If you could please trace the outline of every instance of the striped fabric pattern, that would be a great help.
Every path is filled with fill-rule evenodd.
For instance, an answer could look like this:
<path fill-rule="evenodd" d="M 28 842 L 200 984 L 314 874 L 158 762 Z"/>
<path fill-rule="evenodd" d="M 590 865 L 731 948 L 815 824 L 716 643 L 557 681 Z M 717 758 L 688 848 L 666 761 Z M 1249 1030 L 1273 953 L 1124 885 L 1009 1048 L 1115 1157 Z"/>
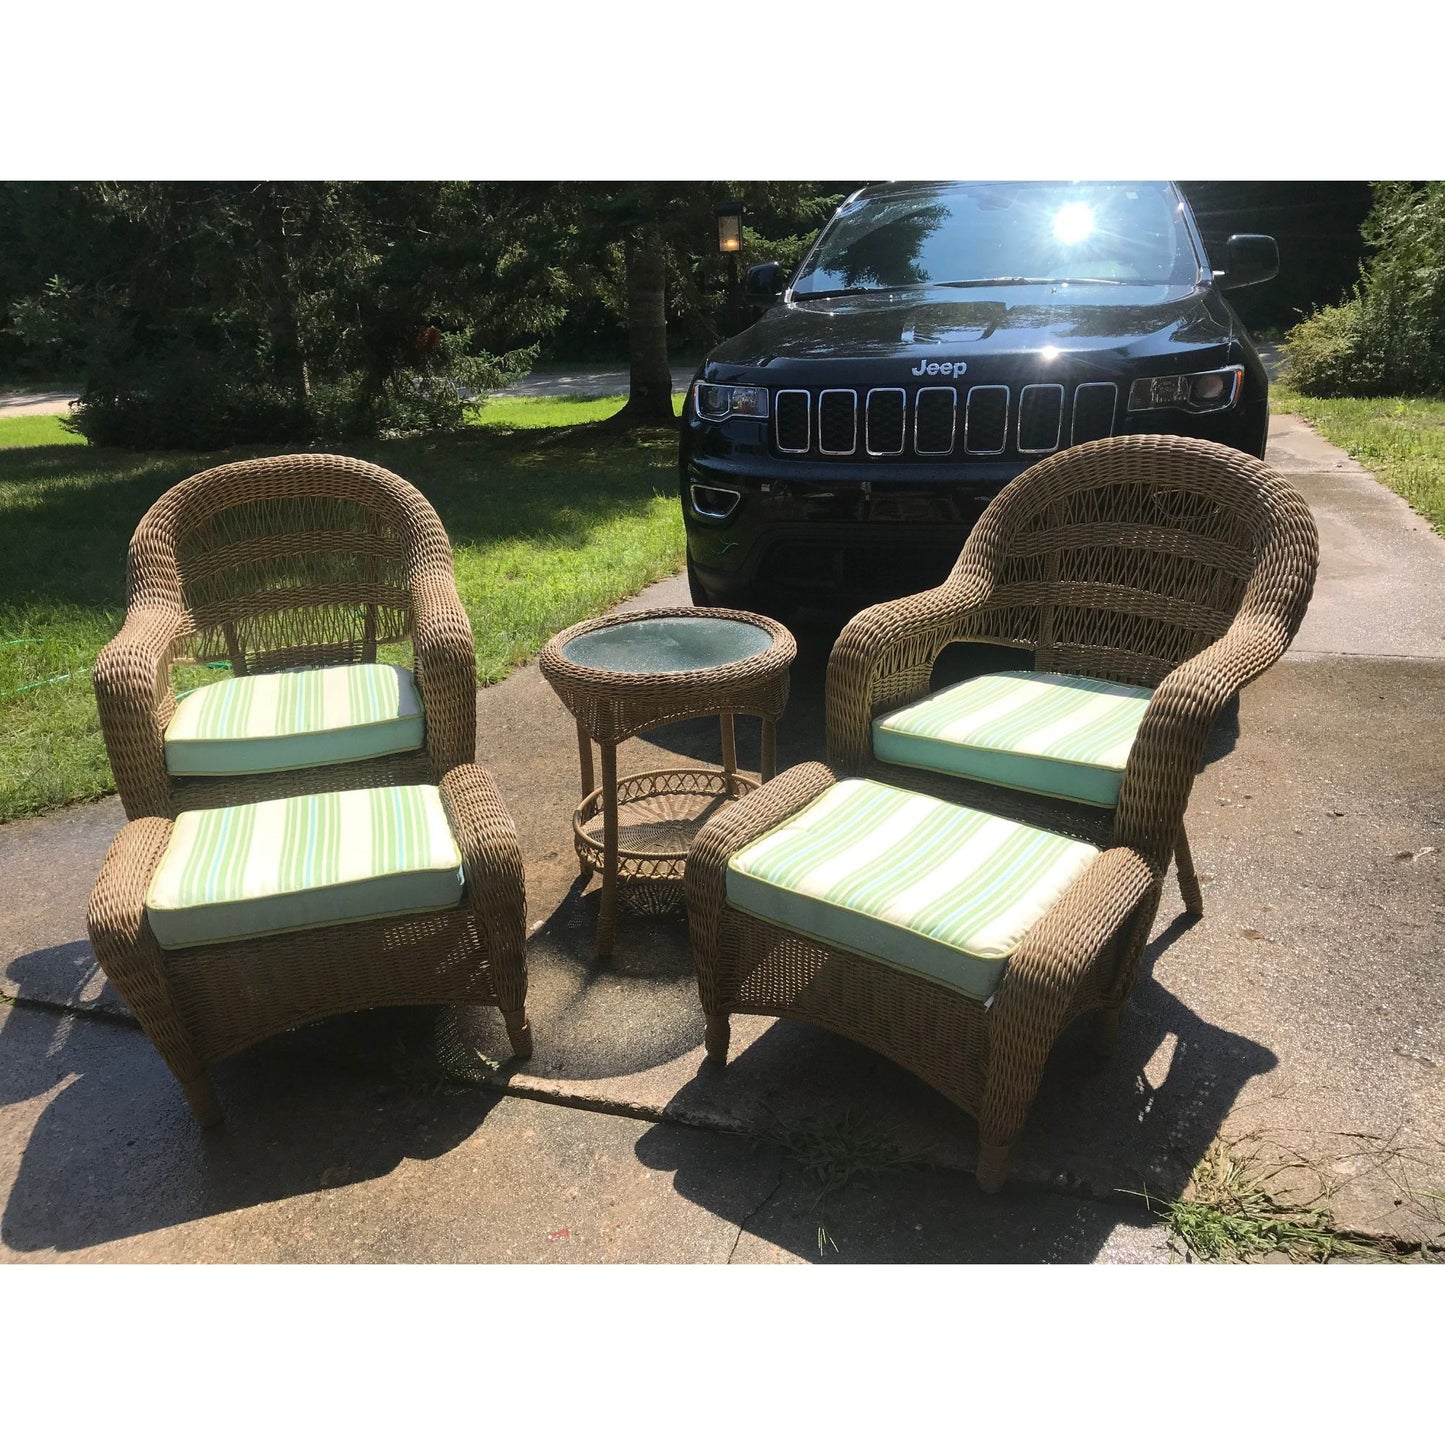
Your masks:
<path fill-rule="evenodd" d="M 352 790 L 180 813 L 147 895 L 146 906 L 154 934 L 165 947 L 284 931 L 290 928 L 450 906 L 460 900 L 463 885 L 461 858 L 435 785 L 411 785 Z"/>
<path fill-rule="evenodd" d="M 861 778 L 841 781 L 778 828 L 741 850 L 729 863 L 726 894 L 733 906 L 857 953 L 931 977 L 981 999 L 991 994 L 1021 939 L 1098 854 L 1092 846 L 1010 820 Z"/>
<path fill-rule="evenodd" d="M 1066 674 L 1018 671 L 993 674 L 965 681 L 874 721 L 875 752 L 882 759 L 1112 806 L 1135 738 L 1152 693 L 1150 689 Z M 1010 764 L 988 754 L 1009 756 L 1019 761 Z M 1027 759 L 1045 764 L 1030 773 Z"/>
<path fill-rule="evenodd" d="M 352 664 L 232 678 L 200 688 L 181 700 L 166 731 L 167 764 L 172 774 L 185 775 L 265 771 L 365 758 L 420 747 L 424 740 L 423 711 L 411 672 L 402 666 L 383 664 Z"/>

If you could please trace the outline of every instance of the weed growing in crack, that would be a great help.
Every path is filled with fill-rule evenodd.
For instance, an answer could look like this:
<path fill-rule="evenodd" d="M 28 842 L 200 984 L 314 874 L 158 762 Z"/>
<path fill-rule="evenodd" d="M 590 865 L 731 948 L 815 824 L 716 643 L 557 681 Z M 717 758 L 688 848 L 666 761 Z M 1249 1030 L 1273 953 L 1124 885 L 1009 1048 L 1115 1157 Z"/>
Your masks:
<path fill-rule="evenodd" d="M 850 1110 L 832 1118 L 810 1118 L 786 1120 L 773 1113 L 768 1134 L 782 1149 L 787 1157 L 820 1187 L 810 1207 L 821 1214 L 823 1201 L 855 1181 L 915 1167 L 923 1162 L 920 1156 L 903 1152 L 871 1122 Z M 819 1256 L 824 1256 L 827 1248 L 842 1253 L 821 1217 L 816 1221 Z"/>
<path fill-rule="evenodd" d="M 1302 1166 L 1299 1161 L 1262 1165 L 1257 1152 L 1243 1155 L 1222 1140 L 1216 1140 L 1193 1173 L 1189 1197 L 1162 1202 L 1144 1194 L 1147 1203 L 1167 1226 L 1174 1242 L 1191 1258 L 1207 1261 L 1249 1262 L 1279 1253 L 1296 1262 L 1326 1262 L 1335 1258 L 1392 1259 L 1397 1251 L 1386 1241 L 1337 1227 L 1330 1211 L 1320 1202 L 1329 1196 L 1326 1188 L 1303 1202 L 1282 1198 L 1270 1187 L 1279 1174 Z"/>

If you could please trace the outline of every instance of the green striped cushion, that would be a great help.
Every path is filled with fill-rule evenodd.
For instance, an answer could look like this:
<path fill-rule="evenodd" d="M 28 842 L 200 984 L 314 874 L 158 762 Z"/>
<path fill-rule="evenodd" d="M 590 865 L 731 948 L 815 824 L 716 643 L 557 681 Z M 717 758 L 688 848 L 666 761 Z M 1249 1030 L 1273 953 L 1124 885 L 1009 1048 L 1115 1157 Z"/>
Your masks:
<path fill-rule="evenodd" d="M 975 810 L 863 779 L 840 781 L 789 820 L 743 849 L 729 861 L 725 895 L 732 906 L 820 941 L 932 979 L 977 999 L 992 995 L 1018 943 L 1092 861 L 1098 850 L 1087 844 Z"/>
<path fill-rule="evenodd" d="M 1017 789 L 1108 807 L 1116 806 L 1126 762 L 1151 694 L 1149 689 L 1065 674 L 1017 671 L 987 675 L 950 687 L 921 701 L 875 719 L 873 726 L 874 753 L 880 760 L 998 784 Z"/>
<path fill-rule="evenodd" d="M 231 678 L 200 688 L 180 701 L 165 734 L 166 769 L 174 776 L 213 776 L 266 773 L 364 759 L 420 749 L 424 743 L 424 715 L 411 673 L 404 667 L 381 664 L 355 664 Z"/>
<path fill-rule="evenodd" d="M 146 896 L 146 911 L 153 933 L 163 948 L 179 948 L 397 914 L 433 911 L 458 904 L 463 890 L 462 862 L 436 786 L 414 785 L 352 790 L 179 814 Z"/>

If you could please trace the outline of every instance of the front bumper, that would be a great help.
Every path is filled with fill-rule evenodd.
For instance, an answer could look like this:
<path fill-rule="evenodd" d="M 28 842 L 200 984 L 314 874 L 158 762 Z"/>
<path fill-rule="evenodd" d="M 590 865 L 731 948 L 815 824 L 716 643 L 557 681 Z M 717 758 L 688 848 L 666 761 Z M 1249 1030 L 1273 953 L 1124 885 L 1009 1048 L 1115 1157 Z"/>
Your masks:
<path fill-rule="evenodd" d="M 680 488 L 691 566 L 708 593 L 720 602 L 767 595 L 781 600 L 860 603 L 936 586 L 947 574 L 980 514 L 1004 486 L 1038 458 L 1012 454 L 995 460 L 850 459 L 839 461 L 777 455 L 770 447 L 765 423 L 735 421 L 722 425 L 698 421 L 689 408 L 684 419 Z M 1201 415 L 1173 412 L 1129 414 L 1115 432 L 1186 435 L 1220 442 L 1256 456 L 1263 455 L 1268 423 L 1267 401 L 1260 396 L 1226 413 Z"/>
<path fill-rule="evenodd" d="M 870 476 L 854 465 L 843 478 L 807 474 L 832 468 L 779 467 L 792 474 L 760 477 L 741 470 L 690 463 L 684 471 L 683 498 L 690 561 L 700 580 L 718 601 L 762 593 L 797 601 L 857 600 L 901 595 L 935 585 L 946 576 L 975 522 L 1009 477 L 951 482 L 908 480 L 897 475 L 904 468 L 883 466 Z"/>

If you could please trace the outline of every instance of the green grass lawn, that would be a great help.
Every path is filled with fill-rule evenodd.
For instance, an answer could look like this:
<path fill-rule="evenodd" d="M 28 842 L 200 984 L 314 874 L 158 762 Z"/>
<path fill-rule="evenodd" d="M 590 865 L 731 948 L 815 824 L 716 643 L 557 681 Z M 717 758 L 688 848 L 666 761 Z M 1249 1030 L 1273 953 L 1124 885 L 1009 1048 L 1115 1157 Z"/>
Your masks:
<path fill-rule="evenodd" d="M 459 433 L 353 445 L 347 450 L 395 471 L 416 485 L 436 507 L 453 542 L 458 588 L 472 620 L 482 681 L 497 682 L 559 630 L 678 570 L 685 545 L 675 483 L 676 439 L 664 432 L 619 438 L 581 424 L 614 414 L 622 398 L 596 400 L 520 399 L 488 403 L 475 426 Z M 91 448 L 65 430 L 59 416 L 0 419 L 0 822 L 113 791 L 88 672 L 96 655 L 124 618 L 125 547 L 144 510 L 169 486 L 199 470 L 231 460 L 277 453 L 285 447 L 252 448 L 205 454 L 126 452 Z"/>
<path fill-rule="evenodd" d="M 1278 383 L 1271 388 L 1270 406 L 1274 412 L 1292 412 L 1303 417 L 1329 441 L 1346 451 L 1445 535 L 1445 400 L 1406 398 L 1306 398 Z"/>

